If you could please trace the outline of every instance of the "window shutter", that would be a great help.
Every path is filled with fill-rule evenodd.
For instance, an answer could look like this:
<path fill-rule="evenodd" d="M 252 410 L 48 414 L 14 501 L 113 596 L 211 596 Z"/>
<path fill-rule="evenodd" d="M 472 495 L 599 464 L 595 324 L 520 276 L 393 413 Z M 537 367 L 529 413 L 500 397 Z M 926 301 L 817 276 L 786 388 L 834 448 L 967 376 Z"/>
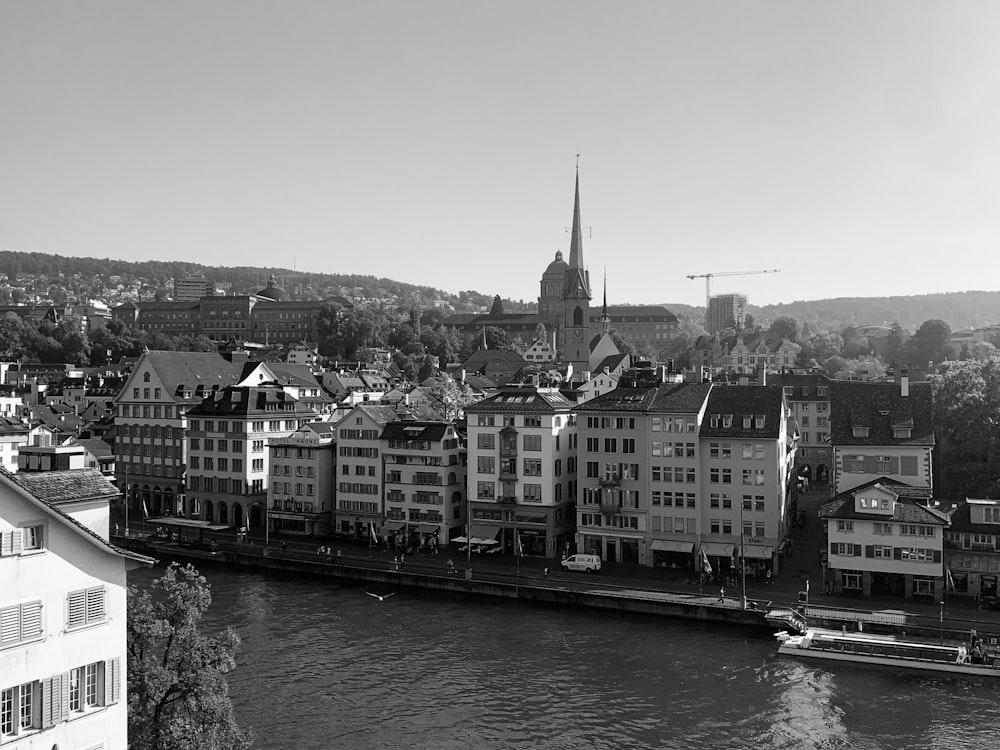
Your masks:
<path fill-rule="evenodd" d="M 874 558 L 874 545 L 865 545 L 865 556 L 868 558 Z"/>
<path fill-rule="evenodd" d="M 88 589 L 86 593 L 86 622 L 90 623 L 99 621 L 105 619 L 105 590 L 103 586 Z"/>
<path fill-rule="evenodd" d="M 47 728 L 52 727 L 55 723 L 55 719 L 53 711 L 53 680 L 58 678 L 49 677 L 41 681 L 42 715 L 42 728 Z"/>
<path fill-rule="evenodd" d="M 42 621 L 42 605 L 41 601 L 25 603 L 21 605 L 21 639 L 26 640 L 34 638 L 42 634 L 43 630 Z"/>
<path fill-rule="evenodd" d="M 894 546 L 893 551 L 893 559 L 896 560 L 901 560 L 902 558 L 901 554 L 902 550 L 902 548 L 895 548 Z"/>
<path fill-rule="evenodd" d="M 889 458 L 889 474 L 899 474 L 899 458 L 894 456 Z"/>
<path fill-rule="evenodd" d="M 12 554 L 12 538 L 13 532 L 8 531 L 0 532 L 0 556 L 8 556 Z"/>
<path fill-rule="evenodd" d="M 86 623 L 86 591 L 82 590 L 80 591 L 70 592 L 67 596 L 67 627 L 69 629 L 81 626 Z"/>
<path fill-rule="evenodd" d="M 69 673 L 65 672 L 58 676 L 53 676 L 53 685 L 58 681 L 59 685 L 59 689 L 53 692 L 53 701 L 57 695 L 59 699 L 58 707 L 54 705 L 53 712 L 57 722 L 68 719 L 69 715 L 69 692 L 70 684 Z"/>
<path fill-rule="evenodd" d="M 20 641 L 20 605 L 14 605 L 0 610 L 0 647 L 10 645 Z"/>
<path fill-rule="evenodd" d="M 105 705 L 110 705 L 116 703 L 120 700 L 121 680 L 120 657 L 117 657 L 105 662 Z"/>
<path fill-rule="evenodd" d="M 933 563 L 940 563 L 942 559 L 942 554 L 940 550 L 933 550 Z"/>
<path fill-rule="evenodd" d="M 16 555 L 20 554 L 23 549 L 23 543 L 24 533 L 23 529 L 16 529 L 11 532 L 11 539 L 12 545 L 11 550 L 11 554 Z"/>

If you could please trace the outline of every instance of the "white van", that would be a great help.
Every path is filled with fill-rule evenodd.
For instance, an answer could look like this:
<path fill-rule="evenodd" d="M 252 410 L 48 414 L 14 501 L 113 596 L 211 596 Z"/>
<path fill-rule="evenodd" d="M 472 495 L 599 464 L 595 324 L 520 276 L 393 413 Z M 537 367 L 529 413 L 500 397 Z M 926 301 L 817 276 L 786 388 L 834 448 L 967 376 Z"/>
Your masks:
<path fill-rule="evenodd" d="M 575 554 L 566 558 L 561 561 L 560 566 L 563 571 L 582 571 L 587 573 L 598 572 L 601 568 L 601 560 L 600 556 L 592 554 Z"/>

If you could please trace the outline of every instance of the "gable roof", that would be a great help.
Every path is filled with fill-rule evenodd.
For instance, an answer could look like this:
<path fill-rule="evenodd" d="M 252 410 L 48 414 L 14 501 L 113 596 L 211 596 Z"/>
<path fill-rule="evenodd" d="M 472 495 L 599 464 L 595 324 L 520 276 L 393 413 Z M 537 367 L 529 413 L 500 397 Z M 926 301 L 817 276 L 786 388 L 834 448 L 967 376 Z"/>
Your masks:
<path fill-rule="evenodd" d="M 0 487 L 5 487 L 58 522 L 83 538 L 89 543 L 105 552 L 135 563 L 150 566 L 156 562 L 153 558 L 115 546 L 62 510 L 57 506 L 36 495 L 33 489 L 23 483 L 24 478 L 30 474 L 15 475 L 0 466 Z M 70 500 L 71 483 L 64 483 L 61 489 L 54 483 L 48 489 L 38 488 L 41 493 L 61 497 L 65 503 Z M 103 478 L 97 470 L 83 470 L 69 472 L 41 472 L 37 475 L 88 472 L 96 473 L 102 480 Z M 81 489 L 86 489 L 90 480 L 81 480 Z M 109 486 L 114 487 L 104 480 Z"/>
<path fill-rule="evenodd" d="M 241 365 L 230 361 L 218 353 L 210 352 L 183 352 L 151 350 L 142 354 L 127 382 L 126 387 L 130 386 L 139 375 L 139 371 L 145 363 L 152 369 L 163 384 L 166 395 L 173 397 L 176 402 L 198 403 L 205 397 L 205 388 L 221 387 L 235 382 L 240 373 Z M 125 394 L 127 388 L 123 388 L 121 394 Z M 198 393 L 199 385 L 202 392 Z"/>
<path fill-rule="evenodd" d="M 931 499 L 932 491 L 928 488 L 914 486 L 888 477 L 880 477 L 841 493 L 822 505 L 819 511 L 819 518 L 870 520 L 875 521 L 890 521 L 919 524 L 929 524 L 948 526 L 950 522 L 948 513 L 923 505 Z M 889 493 L 896 500 L 892 517 L 880 513 L 862 512 L 856 511 L 854 497 L 859 493 L 870 488 L 876 488 Z"/>
<path fill-rule="evenodd" d="M 578 406 L 580 412 L 594 411 L 599 412 L 629 412 L 698 413 L 714 387 L 709 383 L 663 383 L 642 387 L 624 387 L 619 380 L 619 385 L 616 389 L 596 397 Z"/>
<path fill-rule="evenodd" d="M 712 389 L 706 411 L 706 417 L 701 426 L 700 437 L 736 437 L 776 439 L 785 433 L 787 428 L 783 406 L 783 390 L 781 386 L 741 385 L 721 385 Z M 765 422 L 762 430 L 755 427 L 756 422 L 752 419 L 750 428 L 744 427 L 744 417 L 764 416 Z M 724 427 L 721 419 L 716 426 L 712 426 L 711 417 L 732 415 L 730 427 Z"/>

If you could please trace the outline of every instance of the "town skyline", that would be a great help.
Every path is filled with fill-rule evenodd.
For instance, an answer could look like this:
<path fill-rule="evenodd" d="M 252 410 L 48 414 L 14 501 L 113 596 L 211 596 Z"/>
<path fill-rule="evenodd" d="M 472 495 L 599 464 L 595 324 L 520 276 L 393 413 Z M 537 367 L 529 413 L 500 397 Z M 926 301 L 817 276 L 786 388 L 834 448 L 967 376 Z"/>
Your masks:
<path fill-rule="evenodd" d="M 635 3 L 624 12 L 591 5 L 513 3 L 494 8 L 439 2 L 387 7 L 301 2 L 273 6 L 263 3 L 176 4 L 141 8 L 122 2 L 99 2 L 83 8 L 61 3 L 16 5 L 4 10 L 2 84 L 13 116 L 0 123 L 0 152 L 7 178 L 0 187 L 5 248 L 129 260 L 199 258 L 211 264 L 281 265 L 330 273 L 372 273 L 447 290 L 473 288 L 527 301 L 538 297 L 536 269 L 568 249 L 576 153 L 580 158 L 585 263 L 597 282 L 608 268 L 609 296 L 640 304 L 704 304 L 704 282 L 687 275 L 779 268 L 781 273 L 716 279 L 714 293 L 745 293 L 758 306 L 841 294 L 881 296 L 890 277 L 894 294 L 963 291 L 975 286 L 967 270 L 988 261 L 1000 229 L 994 210 L 998 152 L 990 147 L 1000 106 L 982 93 L 996 88 L 999 59 L 992 37 L 1000 9 L 940 2 L 816 5 Z M 925 275 L 906 262 L 942 256 L 954 260 Z"/>

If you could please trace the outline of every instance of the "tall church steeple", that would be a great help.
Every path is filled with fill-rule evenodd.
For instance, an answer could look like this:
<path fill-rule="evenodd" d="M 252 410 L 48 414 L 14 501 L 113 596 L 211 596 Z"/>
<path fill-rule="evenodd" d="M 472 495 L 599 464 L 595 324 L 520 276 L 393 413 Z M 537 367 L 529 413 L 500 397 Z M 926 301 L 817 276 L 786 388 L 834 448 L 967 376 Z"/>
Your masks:
<path fill-rule="evenodd" d="M 583 263 L 581 213 L 580 205 L 579 162 L 578 160 L 575 184 L 575 193 L 570 248 L 570 257 L 565 273 L 563 291 L 563 320 L 561 342 L 562 358 L 567 362 L 572 364 L 575 372 L 583 372 L 589 370 L 591 332 L 589 314 L 591 297 L 589 275 Z"/>
<path fill-rule="evenodd" d="M 602 314 L 601 318 L 603 333 L 609 333 L 609 318 L 607 305 L 606 282 L 607 281 L 606 274 L 606 269 L 605 267 L 604 280 Z"/>
<path fill-rule="evenodd" d="M 579 164 L 577 164 L 574 205 L 571 232 L 570 252 L 568 265 L 566 291 L 567 296 L 581 297 L 585 296 L 589 301 L 591 297 L 588 272 L 583 261 L 582 233 L 580 199 Z"/>

